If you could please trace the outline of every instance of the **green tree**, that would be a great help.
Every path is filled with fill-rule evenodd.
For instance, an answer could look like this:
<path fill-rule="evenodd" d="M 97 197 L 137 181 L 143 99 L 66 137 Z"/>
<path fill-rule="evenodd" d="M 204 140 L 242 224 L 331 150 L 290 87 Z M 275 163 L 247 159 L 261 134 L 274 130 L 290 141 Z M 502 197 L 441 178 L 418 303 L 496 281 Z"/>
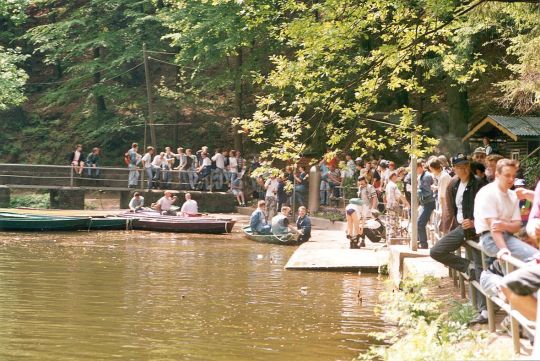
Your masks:
<path fill-rule="evenodd" d="M 165 38 L 171 40 L 173 46 L 179 49 L 174 60 L 181 70 L 179 79 L 180 91 L 173 89 L 164 89 L 163 93 L 185 103 L 192 104 L 202 103 L 206 106 L 242 118 L 249 117 L 253 111 L 254 96 L 257 92 L 254 75 L 255 70 L 264 73 L 268 71 L 270 54 L 277 50 L 277 43 L 269 29 L 282 21 L 274 16 L 279 14 L 275 0 L 252 0 L 246 1 L 220 0 L 216 1 L 194 0 L 167 0 L 168 7 L 160 14 L 169 31 Z M 235 142 L 234 147 L 242 151 L 242 139 L 238 128 L 234 128 Z"/>

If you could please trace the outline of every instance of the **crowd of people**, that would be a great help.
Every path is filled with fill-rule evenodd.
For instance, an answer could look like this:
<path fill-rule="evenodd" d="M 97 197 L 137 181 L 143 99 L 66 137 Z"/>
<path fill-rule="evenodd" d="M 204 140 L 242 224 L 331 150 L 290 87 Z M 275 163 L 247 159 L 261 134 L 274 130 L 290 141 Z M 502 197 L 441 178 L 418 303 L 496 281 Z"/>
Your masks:
<path fill-rule="evenodd" d="M 214 154 L 210 155 L 207 145 L 194 152 L 190 149 L 177 148 L 175 153 L 169 146 L 160 152 L 151 146 L 147 147 L 144 154 L 139 154 L 139 147 L 137 143 L 133 143 L 131 148 L 125 155 L 125 161 L 129 168 L 128 183 L 129 189 L 138 187 L 141 167 L 144 172 L 148 190 L 157 188 L 164 189 L 171 189 L 175 183 L 177 189 L 196 190 L 226 190 L 232 192 L 236 197 L 239 205 L 245 205 L 246 201 L 244 193 L 244 177 L 246 170 L 246 162 L 239 151 L 215 149 Z"/>

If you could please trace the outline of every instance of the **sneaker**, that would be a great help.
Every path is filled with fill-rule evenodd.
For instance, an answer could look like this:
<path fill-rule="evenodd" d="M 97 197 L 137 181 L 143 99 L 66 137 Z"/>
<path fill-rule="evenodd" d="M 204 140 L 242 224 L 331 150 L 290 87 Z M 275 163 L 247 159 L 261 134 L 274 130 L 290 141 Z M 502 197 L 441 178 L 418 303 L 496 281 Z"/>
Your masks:
<path fill-rule="evenodd" d="M 487 324 L 488 322 L 488 318 L 484 317 L 482 314 L 478 314 L 477 317 L 470 321 L 469 320 L 468 326 L 471 326 L 477 324 Z"/>

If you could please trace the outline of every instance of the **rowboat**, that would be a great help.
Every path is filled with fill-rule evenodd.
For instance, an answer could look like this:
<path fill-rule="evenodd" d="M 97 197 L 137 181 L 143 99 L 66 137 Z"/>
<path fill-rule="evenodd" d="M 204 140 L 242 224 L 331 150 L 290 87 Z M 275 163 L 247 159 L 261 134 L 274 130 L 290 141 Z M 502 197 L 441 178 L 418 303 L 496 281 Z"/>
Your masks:
<path fill-rule="evenodd" d="M 48 215 L 32 214 L 24 214 L 5 212 L 0 212 L 0 221 L 5 230 L 54 230 L 77 230 L 81 229 L 88 230 L 121 230 L 130 228 L 133 220 L 119 217 L 75 217 Z M 69 225 L 80 225 L 76 227 Z M 18 220 L 22 222 L 17 223 Z"/>
<path fill-rule="evenodd" d="M 272 234 L 265 235 L 259 234 L 254 234 L 249 226 L 242 229 L 245 236 L 250 239 L 257 242 L 264 243 L 284 245 L 298 245 L 296 238 L 292 238 L 289 236 L 279 236 Z"/>
<path fill-rule="evenodd" d="M 52 217 L 41 218 L 37 217 L 20 218 L 14 217 L 0 217 L 0 230 L 5 231 L 73 231 L 85 229 L 88 229 L 90 221 L 90 217 L 70 218 L 71 219 Z"/>
<path fill-rule="evenodd" d="M 235 221 L 229 218 L 217 218 L 201 214 L 189 216 L 174 216 L 162 215 L 157 212 L 142 212 L 134 213 L 128 212 L 120 216 L 133 219 L 133 228 L 143 230 L 168 232 L 191 233 L 210 233 L 214 234 L 231 233 L 234 226 Z"/>
<path fill-rule="evenodd" d="M 232 231 L 235 221 L 230 219 L 222 219 L 206 218 L 193 220 L 188 218 L 178 217 L 170 217 L 174 219 L 142 218 L 134 220 L 133 227 L 137 229 L 155 231 L 188 233 L 214 233 L 212 234 L 229 233 Z"/>

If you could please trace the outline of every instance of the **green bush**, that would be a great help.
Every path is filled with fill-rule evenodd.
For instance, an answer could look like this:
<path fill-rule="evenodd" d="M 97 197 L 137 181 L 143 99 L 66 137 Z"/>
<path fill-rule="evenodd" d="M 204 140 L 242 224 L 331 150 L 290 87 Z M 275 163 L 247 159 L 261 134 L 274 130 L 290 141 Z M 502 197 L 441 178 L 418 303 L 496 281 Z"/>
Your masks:
<path fill-rule="evenodd" d="M 443 312 L 443 303 L 434 299 L 433 294 L 430 290 L 436 289 L 435 280 L 427 278 L 422 280 L 407 280 L 403 282 L 401 290 L 384 292 L 380 297 L 382 304 L 379 309 L 383 318 L 389 323 L 395 325 L 390 331 L 371 335 L 379 341 L 384 341 L 388 346 L 372 346 L 368 352 L 359 356 L 358 360 L 426 361 L 431 360 L 495 360 L 512 359 L 511 350 L 498 348 L 490 344 L 489 332 L 472 330 L 467 327 L 467 323 L 474 316 L 475 312 L 472 307 L 455 302 L 449 312 Z"/>
<path fill-rule="evenodd" d="M 10 207 L 13 208 L 23 207 L 30 208 L 49 208 L 50 204 L 49 194 L 30 194 L 28 195 L 20 195 L 12 196 L 10 202 Z"/>
<path fill-rule="evenodd" d="M 525 180 L 528 187 L 535 187 L 538 180 L 540 176 L 540 158 L 534 156 L 529 158 L 522 162 L 521 166 L 523 167 Z"/>

